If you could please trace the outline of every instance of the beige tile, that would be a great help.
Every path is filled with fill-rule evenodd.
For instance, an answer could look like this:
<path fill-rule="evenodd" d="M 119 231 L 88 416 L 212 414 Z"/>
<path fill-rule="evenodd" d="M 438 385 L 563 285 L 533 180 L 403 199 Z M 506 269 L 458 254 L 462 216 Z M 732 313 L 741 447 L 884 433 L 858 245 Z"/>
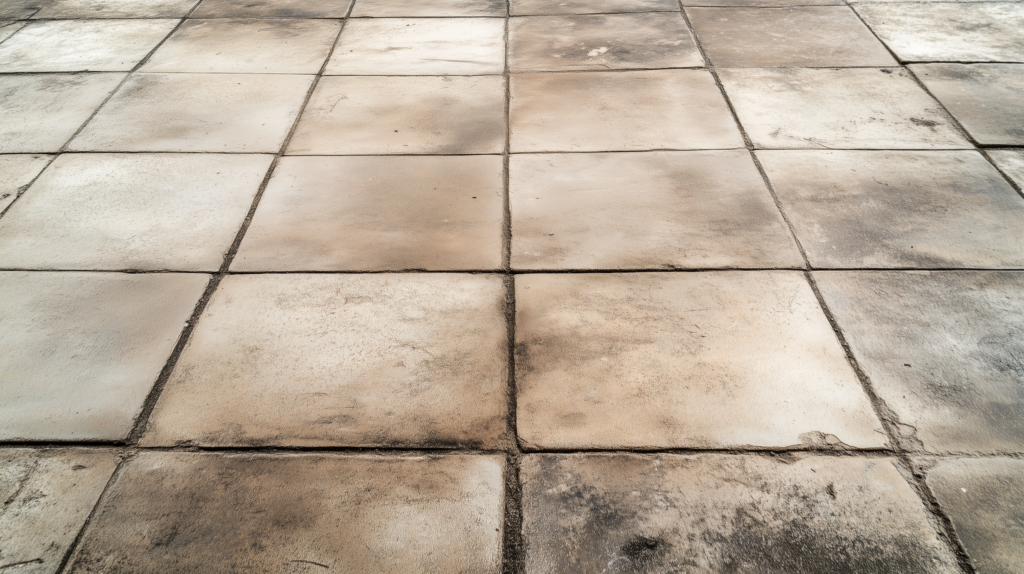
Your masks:
<path fill-rule="evenodd" d="M 325 73 L 331 75 L 475 75 L 503 73 L 505 56 L 504 40 L 505 20 L 497 18 L 385 18 L 381 19 L 356 19 L 348 21 Z"/>
<path fill-rule="evenodd" d="M 143 72 L 187 72 L 317 74 L 328 56 L 341 28 L 341 22 L 332 20 L 281 19 L 277 20 L 227 19 L 191 20 L 185 22 L 142 68 Z"/>
<path fill-rule="evenodd" d="M 217 271 L 245 218 L 273 157 L 268 155 L 160 154 L 63 154 L 0 221 L 0 267 L 33 269 L 158 270 Z"/>
<path fill-rule="evenodd" d="M 178 21 L 169 19 L 150 20 L 61 20 L 30 23 L 16 35 L 0 45 L 0 72 L 130 71 L 139 62 L 177 25 Z"/>
<path fill-rule="evenodd" d="M 506 0 L 358 0 L 352 12 L 352 17 L 457 17 L 461 16 L 472 17 L 506 17 Z"/>
<path fill-rule="evenodd" d="M 997 166 L 1020 188 L 1024 188 L 1024 150 L 1020 149 L 1005 149 L 1001 150 L 987 150 L 987 152 Z"/>
<path fill-rule="evenodd" d="M 512 156 L 510 167 L 510 198 L 512 218 L 512 265 L 519 269 L 582 269 L 754 267 L 803 267 L 803 262 L 784 222 L 746 150 L 707 152 L 670 152 L 528 155 Z"/>
<path fill-rule="evenodd" d="M 279 445 L 306 446 L 465 446 L 493 448 L 503 443 L 506 426 L 507 341 L 503 305 L 504 290 L 500 276 L 432 274 L 288 275 L 229 276 L 220 284 L 160 398 L 143 442 L 148 445 L 192 444 L 230 446 Z"/>
<path fill-rule="evenodd" d="M 574 151 L 637 151 L 659 149 L 718 149 L 743 147 L 743 140 L 719 90 L 710 74 L 703 70 L 657 70 L 629 72 L 589 72 L 558 74 L 523 74 L 513 76 L 511 84 L 511 147 L 513 152 Z"/>
<path fill-rule="evenodd" d="M 195 18 L 331 18 L 336 19 L 346 17 L 353 0 L 319 0 L 312 2 L 305 0 L 203 0 L 191 16 Z"/>
<path fill-rule="evenodd" d="M 719 75 L 742 124 L 756 147 L 783 149 L 843 149 L 951 149 L 972 147 L 953 127 L 937 102 L 918 86 L 909 73 L 899 68 L 869 69 L 827 69 L 787 68 L 783 69 L 718 69 Z"/>
<path fill-rule="evenodd" d="M 818 6 L 843 5 L 843 0 L 682 0 L 681 5 L 688 7 L 782 7 Z"/>
<path fill-rule="evenodd" d="M 0 214 L 5 209 L 27 189 L 29 184 L 48 164 L 52 160 L 52 156 L 24 154 L 26 155 L 0 155 L 0 173 L 4 174 L 4 179 L 0 184 Z"/>
<path fill-rule="evenodd" d="M 27 22 L 19 21 L 0 21 L 0 43 L 12 36 L 16 32 L 25 26 Z"/>
<path fill-rule="evenodd" d="M 4 500 L 0 518 L 0 569 L 19 574 L 56 574 L 64 557 L 87 519 L 118 463 L 111 451 L 78 449 L 56 450 L 2 449 L 0 453 L 0 500 Z"/>
<path fill-rule="evenodd" d="M 240 271 L 361 270 L 389 270 L 412 269 L 448 270 L 497 269 L 502 265 L 503 169 L 501 156 L 365 157 L 317 157 L 284 157 L 265 192 L 231 268 Z"/>
<path fill-rule="evenodd" d="M 678 274 L 672 273 L 523 275 L 516 278 L 516 358 L 518 431 L 523 444 L 530 449 L 725 447 L 777 447 L 844 444 L 853 447 L 881 447 L 887 442 L 862 388 L 803 275 L 798 272 L 711 272 Z"/>
<path fill-rule="evenodd" d="M 509 65 L 512 72 L 533 71 L 604 70 L 609 69 L 695 67 L 703 66 L 704 62 L 681 15 L 677 13 L 526 17 L 511 19 L 509 27 L 509 40 L 510 48 Z"/>
<path fill-rule="evenodd" d="M 124 78 L 124 74 L 110 73 L 95 74 L 58 74 L 8 75 L 0 76 L 0 153 L 41 153 L 58 151 L 87 120 Z"/>
<path fill-rule="evenodd" d="M 818 285 L 855 355 L 877 391 L 902 424 L 907 446 L 935 452 L 966 451 L 976 452 L 1021 451 L 1024 444 L 1024 421 L 1019 417 L 1024 405 L 1021 389 L 1020 357 L 1024 349 L 1024 274 L 1017 272 L 815 272 Z"/>
<path fill-rule="evenodd" d="M 133 274 L 2 272 L 0 276 L 0 325 L 0 347 L 6 350 L 0 357 L 0 440 L 52 441 L 57 440 L 124 440 L 191 314 L 209 279 L 205 274 Z"/>
<path fill-rule="evenodd" d="M 948 111 L 955 117 L 974 140 L 983 145 L 1024 145 L 1024 110 L 1021 106 L 1021 95 L 1024 91 L 1024 65 L 1000 64 L 928 64 L 910 66 L 913 72 Z"/>
<path fill-rule="evenodd" d="M 423 574 L 434 572 L 500 573 L 503 508 L 502 459 L 496 456 L 424 456 L 412 457 L 344 456 L 317 454 L 279 456 L 185 453 L 144 453 L 129 462 L 116 481 L 105 504 L 92 521 L 68 571 L 73 573 L 120 572 L 172 574 L 239 571 L 262 573 L 338 571 Z"/>
<path fill-rule="evenodd" d="M 34 18 L 74 19 L 89 18 L 182 18 L 197 4 L 199 0 L 52 0 L 44 8 L 35 14 Z"/>
<path fill-rule="evenodd" d="M 920 3 L 898 4 L 858 4 L 855 9 L 880 38 L 904 61 L 977 61 L 1020 62 L 1024 57 L 1024 3 Z"/>
<path fill-rule="evenodd" d="M 510 0 L 510 12 L 512 16 L 533 15 L 567 14 L 617 13 L 628 12 L 667 12 L 680 11 L 676 0 L 560 0 L 556 1 L 546 0 Z"/>
<path fill-rule="evenodd" d="M 696 456 L 611 454 L 526 455 L 522 467 L 526 573 L 653 572 L 749 573 L 792 572 L 819 574 L 843 572 L 956 574 L 961 571 L 946 542 L 939 537 L 921 500 L 889 459 L 797 456 L 787 458 L 717 455 Z"/>
<path fill-rule="evenodd" d="M 986 160 L 974 151 L 932 152 L 864 151 L 774 151 L 758 153 L 783 207 L 813 266 L 850 268 L 879 267 L 947 268 L 952 267 L 974 267 L 1011 268 L 1024 266 L 1024 201 Z"/>
<path fill-rule="evenodd" d="M 0 5 L 0 19 L 21 19 L 28 18 L 42 9 L 54 0 L 5 0 Z"/>
<path fill-rule="evenodd" d="M 687 13 L 705 51 L 714 65 L 724 67 L 793 66 L 810 67 L 893 66 L 897 64 L 884 46 L 875 37 L 850 8 L 843 6 L 803 6 L 773 9 L 757 8 L 687 8 Z"/>
<path fill-rule="evenodd" d="M 72 151 L 153 151 L 274 153 L 278 152 L 304 101 L 313 77 L 292 75 L 194 74 L 134 74 L 68 147 Z"/>
<path fill-rule="evenodd" d="M 501 153 L 505 144 L 504 79 L 498 75 L 477 77 L 325 77 L 318 84 L 288 148 L 288 154 L 476 154 Z"/>

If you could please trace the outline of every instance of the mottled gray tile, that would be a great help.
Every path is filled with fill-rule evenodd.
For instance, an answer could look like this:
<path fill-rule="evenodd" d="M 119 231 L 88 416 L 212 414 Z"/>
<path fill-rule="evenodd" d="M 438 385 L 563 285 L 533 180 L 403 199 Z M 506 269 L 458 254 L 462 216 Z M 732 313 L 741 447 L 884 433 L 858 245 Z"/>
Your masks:
<path fill-rule="evenodd" d="M 52 156 L 24 154 L 26 155 L 0 155 L 0 173 L 4 175 L 4 180 L 0 182 L 0 212 L 7 208 L 18 196 L 26 190 L 28 185 L 46 166 L 52 160 Z"/>
<path fill-rule="evenodd" d="M 197 4 L 199 0 L 51 0 L 44 8 L 35 14 L 34 18 L 72 19 L 89 18 L 182 18 Z"/>
<path fill-rule="evenodd" d="M 327 18 L 336 19 L 346 17 L 353 0 L 318 0 L 314 2 L 307 0 L 202 0 L 201 4 L 191 16 L 195 18 Z"/>
<path fill-rule="evenodd" d="M 630 12 L 667 12 L 680 11 L 676 0 L 555 0 L 510 0 L 510 12 L 512 16 L 533 15 L 573 14 L 615 13 Z"/>
<path fill-rule="evenodd" d="M 55 0 L 4 0 L 0 5 L 0 19 L 23 19 L 28 18 L 37 13 Z"/>
<path fill-rule="evenodd" d="M 123 20 L 61 20 L 30 23 L 17 34 L 0 45 L 0 72 L 131 71 L 179 22 L 169 19 L 141 20 Z"/>
<path fill-rule="evenodd" d="M 506 0 L 359 0 L 353 9 L 352 16 L 357 17 L 473 17 L 504 17 L 506 13 Z"/>
<path fill-rule="evenodd" d="M 1024 91 L 1024 64 L 924 64 L 909 67 L 939 101 L 958 121 L 975 141 L 983 145 L 1024 145 L 1024 108 L 1021 104 Z"/>
<path fill-rule="evenodd" d="M 1002 149 L 1000 150 L 987 150 L 988 154 L 999 168 L 1020 188 L 1024 188 L 1024 149 Z"/>

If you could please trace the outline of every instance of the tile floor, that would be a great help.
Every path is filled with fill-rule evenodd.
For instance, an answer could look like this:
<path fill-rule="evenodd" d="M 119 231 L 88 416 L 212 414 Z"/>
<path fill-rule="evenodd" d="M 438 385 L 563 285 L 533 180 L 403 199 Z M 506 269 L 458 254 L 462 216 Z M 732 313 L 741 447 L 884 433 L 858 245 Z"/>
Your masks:
<path fill-rule="evenodd" d="M 1024 567 L 1024 3 L 1006 0 L 3 0 L 0 9 L 0 566 L 2 574 L 256 572 L 501 573 L 1020 574 Z"/>

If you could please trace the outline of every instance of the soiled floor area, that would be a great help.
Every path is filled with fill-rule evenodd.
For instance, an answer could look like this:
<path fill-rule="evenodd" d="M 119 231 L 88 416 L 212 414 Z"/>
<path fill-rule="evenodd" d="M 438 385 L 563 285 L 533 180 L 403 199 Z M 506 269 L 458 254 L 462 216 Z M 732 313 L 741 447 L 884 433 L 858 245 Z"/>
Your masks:
<path fill-rule="evenodd" d="M 0 573 L 461 573 L 1008 574 L 1024 572 L 1024 5 L 1010 1 L 776 0 L 189 0 L 0 0 Z"/>

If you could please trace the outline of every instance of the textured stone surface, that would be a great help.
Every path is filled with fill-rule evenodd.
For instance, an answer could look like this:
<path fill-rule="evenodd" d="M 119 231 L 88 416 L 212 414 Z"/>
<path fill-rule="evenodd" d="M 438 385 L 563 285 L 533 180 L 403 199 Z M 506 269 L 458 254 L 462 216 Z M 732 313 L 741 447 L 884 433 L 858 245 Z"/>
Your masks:
<path fill-rule="evenodd" d="M 88 71 L 129 71 L 151 51 L 177 25 L 177 20 L 165 19 L 131 20 L 62 20 L 30 23 L 15 36 L 0 44 L 0 72 L 65 72 Z"/>
<path fill-rule="evenodd" d="M 0 213 L 5 209 L 27 189 L 29 183 L 40 173 L 53 158 L 51 156 L 27 154 L 23 155 L 6 155 L 0 156 L 0 173 L 4 174 L 4 179 L 0 184 Z"/>
<path fill-rule="evenodd" d="M 197 0 L 53 0 L 45 2 L 45 7 L 35 14 L 33 18 L 73 19 L 96 18 L 182 18 L 197 4 Z"/>
<path fill-rule="evenodd" d="M 681 0 L 682 6 L 705 7 L 791 7 L 823 5 L 844 5 L 843 0 Z"/>
<path fill-rule="evenodd" d="M 510 12 L 512 16 L 547 14 L 582 14 L 605 13 L 640 12 L 667 12 L 678 11 L 679 7 L 675 0 L 560 0 L 556 1 L 546 0 L 510 0 Z"/>
<path fill-rule="evenodd" d="M 352 12 L 352 17 L 436 17 L 483 16 L 502 17 L 506 15 L 506 0 L 358 0 Z"/>
<path fill-rule="evenodd" d="M 999 168 L 1020 188 L 1024 188 L 1024 150 L 1018 149 L 1007 149 L 1003 150 L 989 150 L 988 154 Z"/>
<path fill-rule="evenodd" d="M 26 22 L 22 21 L 0 21 L 0 42 L 2 42 L 26 25 Z"/>
<path fill-rule="evenodd" d="M 1021 95 L 1024 91 L 1024 65 L 1002 64 L 929 64 L 911 66 L 911 69 L 928 89 L 959 122 L 975 141 L 983 145 L 1024 145 L 1024 109 L 1021 105 Z"/>
<path fill-rule="evenodd" d="M 312 2 L 305 0 L 203 0 L 191 17 L 198 18 L 344 18 L 348 13 L 353 0 L 319 0 Z"/>

